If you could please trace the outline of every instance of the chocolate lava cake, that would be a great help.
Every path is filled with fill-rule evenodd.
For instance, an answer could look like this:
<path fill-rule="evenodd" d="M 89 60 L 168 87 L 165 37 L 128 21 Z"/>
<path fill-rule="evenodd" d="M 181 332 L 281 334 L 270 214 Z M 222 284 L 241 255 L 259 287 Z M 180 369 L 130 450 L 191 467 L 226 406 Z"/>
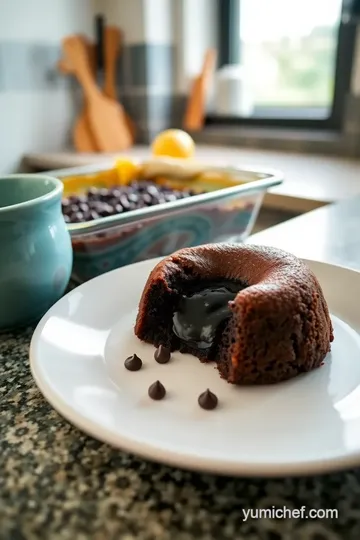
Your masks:
<path fill-rule="evenodd" d="M 194 355 L 204 362 L 215 361 L 222 377 L 232 384 L 270 384 L 286 380 L 320 366 L 330 349 L 330 345 L 333 340 L 333 330 L 326 301 L 318 281 L 313 273 L 301 260 L 286 252 L 273 248 L 258 246 L 226 244 L 211 244 L 198 247 L 181 249 L 158 263 L 149 276 L 141 297 L 135 328 L 137 338 L 156 346 L 163 345 L 171 349 Z"/>

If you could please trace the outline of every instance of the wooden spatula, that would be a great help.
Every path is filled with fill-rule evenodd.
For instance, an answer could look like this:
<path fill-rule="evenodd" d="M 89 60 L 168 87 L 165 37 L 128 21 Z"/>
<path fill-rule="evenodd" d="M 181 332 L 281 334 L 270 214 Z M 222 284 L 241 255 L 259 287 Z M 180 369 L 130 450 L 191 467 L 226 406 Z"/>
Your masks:
<path fill-rule="evenodd" d="M 216 64 L 217 52 L 215 49 L 208 49 L 206 52 L 204 61 L 201 72 L 195 79 L 192 85 L 183 122 L 183 127 L 188 131 L 197 131 L 203 129 L 206 110 L 206 104 L 209 90 Z"/>
<path fill-rule="evenodd" d="M 116 85 L 116 64 L 120 51 L 122 39 L 122 35 L 120 29 L 114 26 L 106 26 L 104 34 L 105 77 L 104 82 L 104 94 L 110 98 L 119 101 L 117 96 Z M 136 133 L 136 127 L 134 122 L 124 109 L 124 115 L 127 126 L 134 141 Z"/>
<path fill-rule="evenodd" d="M 91 72 L 90 63 L 87 54 L 86 48 L 82 40 L 77 36 L 71 36 L 63 40 L 63 46 L 66 56 L 73 67 L 73 71 L 83 89 L 87 106 L 86 112 L 96 144 L 99 150 L 103 152 L 115 152 L 129 148 L 132 144 L 132 139 L 124 117 L 124 112 L 117 102 L 103 95 L 97 86 L 92 76 Z"/>
<path fill-rule="evenodd" d="M 89 153 L 97 152 L 98 150 L 95 139 L 93 135 L 86 110 L 86 104 L 85 102 L 83 108 L 78 117 L 75 121 L 72 135 L 74 147 L 78 152 Z M 95 77 L 96 66 L 95 47 L 86 37 L 79 36 L 87 49 L 88 57 L 93 77 Z M 62 73 L 69 74 L 73 74 L 73 67 L 66 57 L 58 61 L 58 68 Z"/>

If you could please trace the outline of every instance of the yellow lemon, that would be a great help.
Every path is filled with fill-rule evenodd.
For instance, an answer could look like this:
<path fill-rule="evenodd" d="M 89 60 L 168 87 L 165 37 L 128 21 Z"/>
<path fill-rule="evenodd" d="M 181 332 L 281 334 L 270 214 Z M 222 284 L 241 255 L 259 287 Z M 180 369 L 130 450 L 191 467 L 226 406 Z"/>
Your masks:
<path fill-rule="evenodd" d="M 195 144 L 191 136 L 183 130 L 177 129 L 170 129 L 162 132 L 155 138 L 151 146 L 152 154 L 155 156 L 168 156 L 176 158 L 189 158 L 193 156 L 195 151 Z"/>

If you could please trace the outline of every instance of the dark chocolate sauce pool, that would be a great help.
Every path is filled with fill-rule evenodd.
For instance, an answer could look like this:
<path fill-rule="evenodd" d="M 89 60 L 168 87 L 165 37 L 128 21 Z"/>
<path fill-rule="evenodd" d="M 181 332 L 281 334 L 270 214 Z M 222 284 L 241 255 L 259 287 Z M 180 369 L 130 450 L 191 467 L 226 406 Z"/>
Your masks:
<path fill-rule="evenodd" d="M 216 331 L 220 323 L 230 316 L 230 310 L 228 306 L 228 302 L 234 299 L 238 292 L 246 287 L 242 284 L 231 281 L 224 281 L 208 284 L 206 288 L 194 290 L 187 295 L 183 295 L 180 300 L 176 311 L 173 316 L 173 331 L 175 335 L 195 348 L 206 349 L 212 345 Z"/>

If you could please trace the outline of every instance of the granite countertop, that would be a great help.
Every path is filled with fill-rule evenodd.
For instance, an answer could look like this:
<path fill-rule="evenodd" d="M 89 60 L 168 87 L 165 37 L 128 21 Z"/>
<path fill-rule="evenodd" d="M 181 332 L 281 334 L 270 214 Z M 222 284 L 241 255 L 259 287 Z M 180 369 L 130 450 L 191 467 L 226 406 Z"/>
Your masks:
<path fill-rule="evenodd" d="M 0 445 L 0 538 L 5 540 L 88 540 L 188 540 L 192 539 L 207 540 L 235 539 L 258 540 L 358 540 L 360 536 L 360 469 L 313 477 L 276 479 L 251 479 L 220 477 L 183 471 L 148 462 L 105 445 L 83 434 L 60 417 L 45 401 L 35 385 L 30 374 L 28 359 L 29 344 L 34 327 L 0 335 L 1 410 L 2 430 Z M 306 242 L 300 240 L 312 234 L 311 250 L 317 250 L 321 259 L 344 263 L 360 269 L 360 235 L 353 232 L 360 229 L 360 199 L 330 207 L 325 207 L 258 234 L 251 241 L 276 245 L 283 248 L 289 233 L 299 240 L 300 254 L 304 256 Z M 273 507 L 291 509 L 338 509 L 337 519 L 243 519 L 242 509 L 269 509 Z"/>

